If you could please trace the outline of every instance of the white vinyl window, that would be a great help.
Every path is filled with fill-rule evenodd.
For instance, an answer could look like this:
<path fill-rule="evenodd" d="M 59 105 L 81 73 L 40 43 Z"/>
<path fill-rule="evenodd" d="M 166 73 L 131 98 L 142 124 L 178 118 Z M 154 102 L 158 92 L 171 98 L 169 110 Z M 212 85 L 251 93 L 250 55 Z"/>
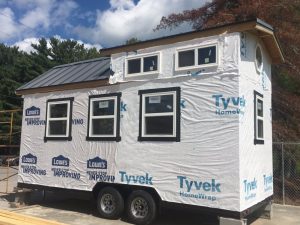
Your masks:
<path fill-rule="evenodd" d="M 150 140 L 173 141 L 179 141 L 179 129 L 178 125 L 179 119 L 178 98 L 179 94 L 179 90 L 170 88 L 165 91 L 161 91 L 148 93 L 141 93 L 141 100 L 142 108 L 141 106 L 140 136 L 139 140 Z"/>
<path fill-rule="evenodd" d="M 256 92 L 255 93 L 255 131 L 255 140 L 256 144 L 263 144 L 264 138 L 264 115 L 263 96 L 260 94 Z"/>
<path fill-rule="evenodd" d="M 128 56 L 126 59 L 125 69 L 126 71 L 126 77 L 142 75 L 153 74 L 159 73 L 160 67 L 160 53 L 155 53 L 153 54 L 146 54 L 142 55 Z"/>
<path fill-rule="evenodd" d="M 120 129 L 120 99 L 121 93 L 116 93 L 114 94 L 107 94 L 95 96 L 90 96 L 89 109 L 89 118 L 88 133 L 87 140 L 109 140 L 114 141 L 112 140 L 119 141 L 120 139 L 119 131 Z"/>
<path fill-rule="evenodd" d="M 50 138 L 57 139 L 63 139 L 68 138 L 72 135 L 70 134 L 71 126 L 71 108 L 72 100 L 70 99 L 58 99 L 56 100 L 49 100 L 47 103 L 47 108 L 46 129 L 46 133 L 45 138 L 48 139 L 52 139 Z"/>
<path fill-rule="evenodd" d="M 199 47 L 185 48 L 177 49 L 175 59 L 175 68 L 176 70 L 180 70 L 193 69 L 201 67 L 215 66 L 218 65 L 218 48 L 216 44 L 214 45 L 208 45 Z"/>

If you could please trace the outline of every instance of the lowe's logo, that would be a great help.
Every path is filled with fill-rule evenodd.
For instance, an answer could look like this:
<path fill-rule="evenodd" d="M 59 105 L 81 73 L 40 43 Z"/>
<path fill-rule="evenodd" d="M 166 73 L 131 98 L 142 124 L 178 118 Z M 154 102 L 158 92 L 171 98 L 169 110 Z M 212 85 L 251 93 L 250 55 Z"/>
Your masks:
<path fill-rule="evenodd" d="M 102 159 L 98 157 L 95 157 L 95 158 L 87 160 L 87 168 L 94 169 L 107 169 L 107 161 Z"/>
<path fill-rule="evenodd" d="M 152 178 L 147 172 L 146 175 L 129 175 L 125 172 L 123 171 L 119 171 L 119 172 L 121 176 L 121 182 L 126 182 L 128 184 L 142 184 L 153 185 Z"/>
<path fill-rule="evenodd" d="M 69 167 L 69 159 L 61 155 L 58 156 L 53 158 L 52 159 L 52 165 L 54 166 L 58 166 Z"/>
<path fill-rule="evenodd" d="M 216 95 L 212 95 L 212 97 L 215 101 L 215 105 L 216 109 L 215 113 L 220 116 L 227 115 L 244 114 L 244 112 L 243 110 L 246 104 L 246 101 L 244 97 L 223 97 L 223 95 L 222 94 L 218 94 Z"/>
<path fill-rule="evenodd" d="M 37 162 L 37 157 L 33 155 L 30 153 L 29 154 L 23 155 L 21 160 L 23 164 L 24 163 L 31 164 L 36 164 Z"/>
<path fill-rule="evenodd" d="M 25 112 L 25 116 L 39 116 L 40 114 L 40 108 L 34 106 L 30 106 L 32 107 L 26 109 Z"/>
<path fill-rule="evenodd" d="M 245 179 L 243 182 L 245 198 L 246 201 L 252 199 L 256 197 L 257 183 L 257 181 L 255 177 L 254 179 L 249 181 L 250 180 Z"/>

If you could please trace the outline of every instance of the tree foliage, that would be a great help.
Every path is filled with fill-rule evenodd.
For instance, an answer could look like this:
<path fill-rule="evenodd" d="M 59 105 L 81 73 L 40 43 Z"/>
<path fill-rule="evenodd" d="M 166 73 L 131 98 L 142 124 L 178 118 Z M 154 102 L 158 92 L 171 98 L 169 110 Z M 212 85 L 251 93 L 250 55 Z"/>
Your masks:
<path fill-rule="evenodd" d="M 187 10 L 177 14 L 172 14 L 161 19 L 160 23 L 155 30 L 161 29 L 174 28 L 185 23 L 191 24 L 193 29 L 198 30 L 230 23 L 249 20 L 255 18 L 259 18 L 270 24 L 274 27 L 277 36 L 283 50 L 286 62 L 284 64 L 273 66 L 272 70 L 273 88 L 273 128 L 275 140 L 300 140 L 300 55 L 300 0 L 270 0 L 266 1 L 258 0 L 214 0 L 199 8 L 191 10 Z"/>

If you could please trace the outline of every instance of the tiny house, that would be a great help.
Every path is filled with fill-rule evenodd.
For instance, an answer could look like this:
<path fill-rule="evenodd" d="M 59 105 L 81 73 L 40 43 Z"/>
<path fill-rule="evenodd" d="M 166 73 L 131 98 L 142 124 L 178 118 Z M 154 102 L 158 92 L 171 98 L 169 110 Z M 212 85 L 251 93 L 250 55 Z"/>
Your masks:
<path fill-rule="evenodd" d="M 68 64 L 55 67 L 15 91 L 24 98 L 24 107 L 18 180 L 18 187 L 37 189 L 61 189 L 90 192 L 96 197 L 99 214 L 106 218 L 117 218 L 126 210 L 130 220 L 138 224 L 147 224 L 153 221 L 161 204 L 166 203 L 198 207 L 199 210 L 214 212 L 221 216 L 241 219 L 259 206 L 269 201 L 273 194 L 272 145 L 271 64 L 284 62 L 283 55 L 271 26 L 258 19 L 213 28 L 170 36 L 101 50 L 102 58 Z"/>

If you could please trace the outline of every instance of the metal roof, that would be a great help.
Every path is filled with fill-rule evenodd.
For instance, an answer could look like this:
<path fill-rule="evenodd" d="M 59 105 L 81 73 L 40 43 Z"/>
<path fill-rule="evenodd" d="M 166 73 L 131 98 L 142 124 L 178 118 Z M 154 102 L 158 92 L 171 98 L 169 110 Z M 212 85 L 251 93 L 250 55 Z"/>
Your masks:
<path fill-rule="evenodd" d="M 17 91 L 36 88 L 47 87 L 67 84 L 83 82 L 100 80 L 104 80 L 109 78 L 110 74 L 110 57 L 101 57 L 103 58 L 98 58 L 90 60 L 82 61 L 63 65 L 57 66 L 51 69 L 39 76 L 33 80 L 18 88 Z"/>

